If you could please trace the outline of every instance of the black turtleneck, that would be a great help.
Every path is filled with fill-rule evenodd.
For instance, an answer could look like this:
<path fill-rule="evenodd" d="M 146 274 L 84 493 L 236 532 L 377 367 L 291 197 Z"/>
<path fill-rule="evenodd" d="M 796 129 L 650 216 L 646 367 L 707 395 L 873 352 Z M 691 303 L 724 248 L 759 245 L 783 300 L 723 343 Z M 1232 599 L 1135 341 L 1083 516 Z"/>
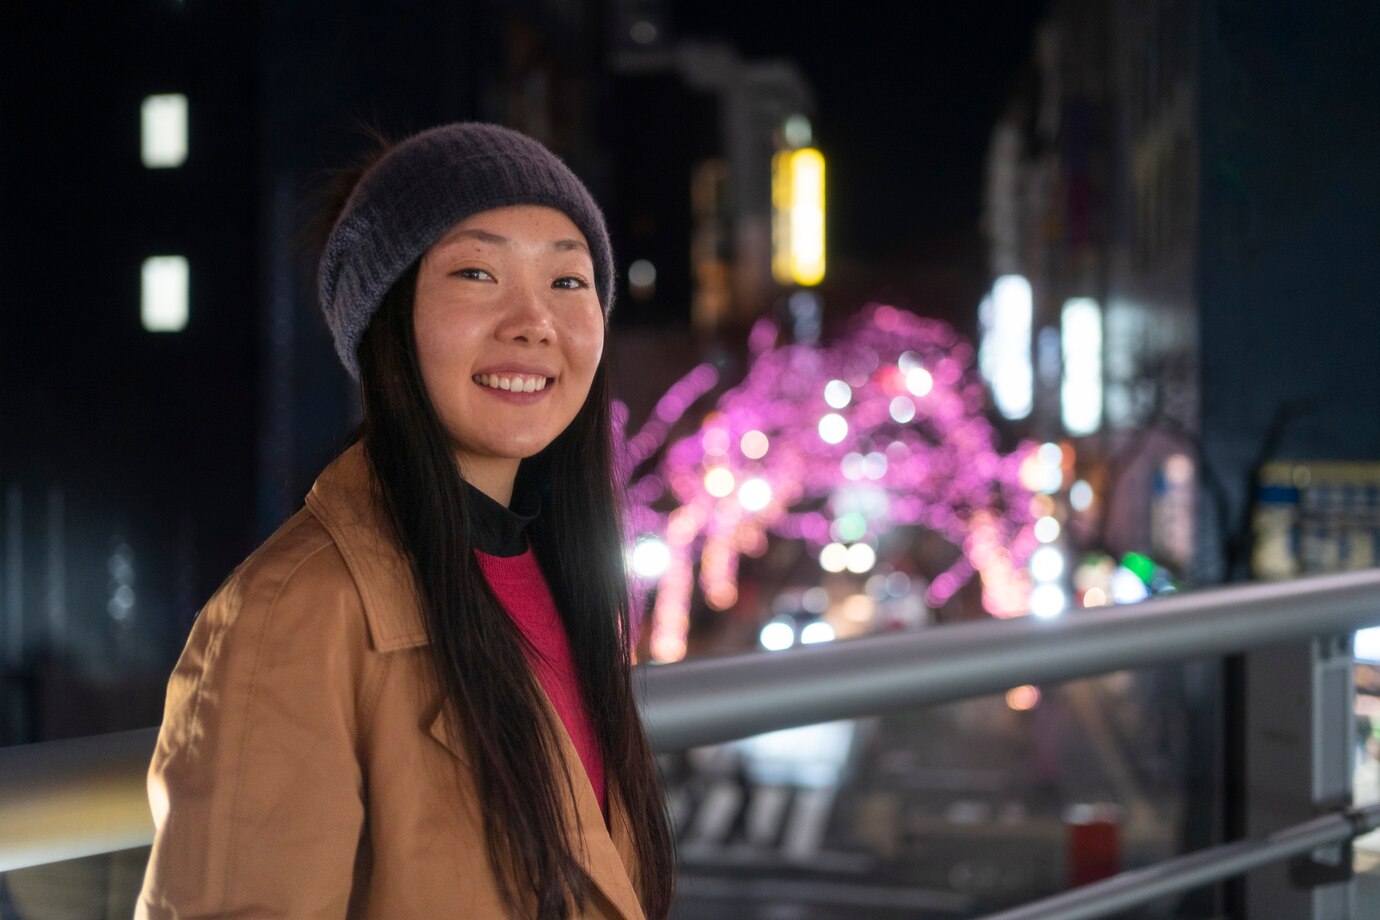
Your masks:
<path fill-rule="evenodd" d="M 538 496 L 529 492 L 525 494 L 514 493 L 511 507 L 505 507 L 466 481 L 464 486 L 474 528 L 473 545 L 478 550 L 492 556 L 511 557 L 522 555 L 527 549 L 526 527 L 540 514 L 540 502 Z"/>

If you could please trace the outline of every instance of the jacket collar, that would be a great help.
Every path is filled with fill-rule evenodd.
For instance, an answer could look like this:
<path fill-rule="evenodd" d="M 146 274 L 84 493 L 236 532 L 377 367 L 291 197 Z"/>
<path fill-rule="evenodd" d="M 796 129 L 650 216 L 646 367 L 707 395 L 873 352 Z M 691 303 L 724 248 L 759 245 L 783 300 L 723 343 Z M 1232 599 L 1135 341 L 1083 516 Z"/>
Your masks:
<path fill-rule="evenodd" d="M 506 507 L 466 481 L 463 485 L 465 497 L 471 516 L 473 547 L 486 555 L 497 557 L 513 557 L 521 555 L 528 550 L 527 528 L 539 516 L 540 500 L 534 490 L 515 490 L 510 507 Z"/>
<path fill-rule="evenodd" d="M 393 540 L 380 499 L 375 493 L 372 474 L 361 443 L 351 445 L 319 475 L 305 502 L 331 535 L 344 560 L 361 597 L 373 649 L 379 652 L 389 652 L 425 645 L 428 640 L 410 564 Z"/>

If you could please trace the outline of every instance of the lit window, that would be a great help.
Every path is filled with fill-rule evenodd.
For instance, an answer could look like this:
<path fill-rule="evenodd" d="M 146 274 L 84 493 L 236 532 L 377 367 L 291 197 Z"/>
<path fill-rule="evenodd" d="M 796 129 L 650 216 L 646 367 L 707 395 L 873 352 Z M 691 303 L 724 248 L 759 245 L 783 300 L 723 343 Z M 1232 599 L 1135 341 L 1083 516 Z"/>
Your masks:
<path fill-rule="evenodd" d="M 1061 409 L 1065 427 L 1071 435 L 1086 435 L 1095 432 L 1100 426 L 1103 409 L 1103 368 L 1102 359 L 1103 337 L 1101 310 L 1097 302 L 1089 298 L 1075 298 L 1066 302 L 1063 308 L 1061 326 L 1063 373 L 1061 392 Z"/>
<path fill-rule="evenodd" d="M 141 107 L 141 156 L 143 164 L 149 168 L 173 168 L 183 165 L 187 156 L 187 97 L 182 94 L 162 94 L 145 97 Z"/>
<path fill-rule="evenodd" d="M 155 256 L 145 260 L 142 267 L 141 319 L 144 329 L 151 332 L 180 332 L 187 326 L 188 314 L 189 267 L 186 258 L 181 256 Z"/>
<path fill-rule="evenodd" d="M 1018 275 L 1007 275 L 997 278 L 990 296 L 985 299 L 980 310 L 982 337 L 979 353 L 980 370 L 992 389 L 993 398 L 999 412 L 1008 419 L 1023 419 L 1031 412 L 1033 401 L 1033 366 L 1031 353 L 1033 304 L 1032 288 L 1027 279 Z"/>

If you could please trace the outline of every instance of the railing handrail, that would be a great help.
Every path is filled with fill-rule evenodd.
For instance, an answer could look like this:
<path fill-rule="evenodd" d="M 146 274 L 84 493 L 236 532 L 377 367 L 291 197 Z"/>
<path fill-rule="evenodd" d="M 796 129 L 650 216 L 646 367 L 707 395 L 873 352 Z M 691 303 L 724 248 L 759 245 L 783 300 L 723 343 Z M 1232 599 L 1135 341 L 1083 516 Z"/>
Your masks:
<path fill-rule="evenodd" d="M 894 633 L 771 654 L 734 655 L 638 669 L 639 704 L 654 746 L 661 752 L 724 741 L 765 731 L 979 696 L 1027 683 L 1046 683 L 1184 659 L 1224 655 L 1324 635 L 1343 634 L 1380 621 L 1380 569 L 1280 582 L 1222 587 L 1154 600 L 1140 605 L 1080 611 L 1061 618 L 971 622 L 908 633 Z M 143 781 L 157 730 L 149 730 L 0 749 L 0 871 L 146 844 L 153 838 Z"/>
<path fill-rule="evenodd" d="M 986 916 L 981 920 L 1092 920 L 1149 903 L 1163 897 L 1185 892 L 1288 858 L 1302 856 L 1325 847 L 1340 844 L 1380 827 L 1380 804 L 1334 812 L 1283 829 L 1259 839 L 1236 841 L 1171 858 L 1043 899 Z"/>
<path fill-rule="evenodd" d="M 675 665 L 639 669 L 639 702 L 654 748 L 668 751 L 724 741 L 777 729 L 982 696 L 1025 684 L 1040 684 L 1187 659 L 1220 656 L 1322 635 L 1343 634 L 1380 621 L 1380 569 L 1279 582 L 1226 586 L 1161 598 L 1136 605 L 1080 610 L 1052 620 L 1033 617 L 968 622 L 919 631 L 891 633 L 775 653 L 702 658 Z"/>

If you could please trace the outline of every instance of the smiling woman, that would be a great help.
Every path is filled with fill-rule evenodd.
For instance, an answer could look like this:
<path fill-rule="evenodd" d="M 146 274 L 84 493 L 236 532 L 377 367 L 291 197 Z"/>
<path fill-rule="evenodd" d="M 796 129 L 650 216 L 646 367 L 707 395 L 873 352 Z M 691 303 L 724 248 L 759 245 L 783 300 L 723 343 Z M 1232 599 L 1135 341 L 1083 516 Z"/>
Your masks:
<path fill-rule="evenodd" d="M 520 460 L 541 450 L 571 423 L 587 396 L 603 350 L 604 314 L 594 283 L 593 263 L 582 233 L 564 213 L 546 206 L 510 206 L 474 214 L 458 224 L 423 256 L 418 273 L 414 309 L 414 324 L 421 375 L 436 412 L 452 440 L 465 479 L 502 505 L 508 505 Z"/>
<path fill-rule="evenodd" d="M 320 268 L 322 307 L 345 368 L 359 381 L 364 418 L 358 439 L 320 475 L 302 510 L 235 572 L 201 612 L 172 680 L 149 781 L 157 834 L 136 917 L 349 917 L 665 918 L 674 886 L 670 837 L 659 780 L 631 693 L 630 624 L 612 462 L 610 401 L 603 345 L 612 294 L 613 262 L 603 218 L 582 184 L 557 158 L 530 138 L 492 125 L 456 124 L 432 129 L 386 151 L 352 179 L 334 212 Z"/>

